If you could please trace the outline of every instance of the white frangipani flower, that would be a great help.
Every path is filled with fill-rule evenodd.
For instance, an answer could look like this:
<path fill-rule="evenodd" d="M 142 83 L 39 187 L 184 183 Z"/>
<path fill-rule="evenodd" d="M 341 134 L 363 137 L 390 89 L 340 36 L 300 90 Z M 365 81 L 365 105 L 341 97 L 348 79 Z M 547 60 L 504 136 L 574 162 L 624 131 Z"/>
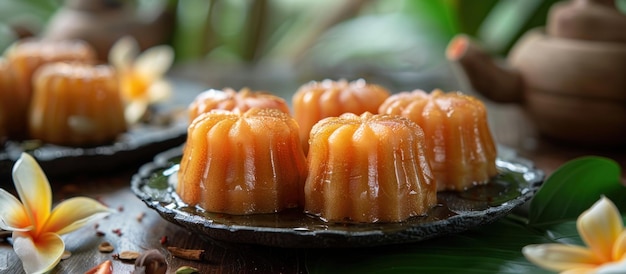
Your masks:
<path fill-rule="evenodd" d="M 108 215 L 111 211 L 100 203 L 92 199 L 84 197 L 77 197 L 68 199 L 60 203 L 52 211 L 52 194 L 48 180 L 43 171 L 33 157 L 23 152 L 13 168 L 13 180 L 20 200 L 4 189 L 0 189 L 0 228 L 5 230 L 12 231 L 13 249 L 21 260 L 26 273 L 44 273 L 49 271 L 57 265 L 65 249 L 65 245 L 60 235 L 68 233 L 81 227 L 90 221 Z"/>
<path fill-rule="evenodd" d="M 558 244 L 546 244 L 530 245 L 523 248 L 522 252 L 529 261 L 543 268 L 563 273 L 626 273 L 626 230 L 621 216 L 616 206 L 607 197 L 603 197 L 589 209 L 581 214 L 577 220 L 577 228 L 581 237 L 588 247 L 574 245 Z"/>
<path fill-rule="evenodd" d="M 152 47 L 140 54 L 138 45 L 136 40 L 130 36 L 126 36 L 117 41 L 110 50 L 109 61 L 116 69 L 120 83 L 120 87 L 122 95 L 126 103 L 126 120 L 131 124 L 135 123 L 140 120 L 147 110 L 149 105 L 163 100 L 169 97 L 171 90 L 171 86 L 164 78 L 165 73 L 170 69 L 174 59 L 174 53 L 172 48 L 167 45 L 163 45 Z"/>

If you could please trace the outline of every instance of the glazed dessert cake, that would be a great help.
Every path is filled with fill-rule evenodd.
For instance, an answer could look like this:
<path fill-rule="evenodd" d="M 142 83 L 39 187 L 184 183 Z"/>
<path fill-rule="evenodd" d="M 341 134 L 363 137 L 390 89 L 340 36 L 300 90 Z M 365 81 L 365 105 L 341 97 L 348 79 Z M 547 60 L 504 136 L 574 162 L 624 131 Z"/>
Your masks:
<path fill-rule="evenodd" d="M 18 102 L 24 100 L 18 97 L 23 93 L 14 92 L 13 75 L 8 63 L 4 60 L 0 58 L 0 145 L 6 139 L 10 137 L 19 137 L 19 135 L 24 133 L 24 125 L 17 123 L 16 119 L 9 119 L 12 114 L 20 111 Z"/>
<path fill-rule="evenodd" d="M 188 106 L 189 120 L 190 122 L 202 113 L 208 112 L 214 109 L 230 110 L 239 109 L 239 111 L 244 112 L 254 107 L 259 108 L 270 108 L 277 109 L 290 115 L 289 107 L 284 99 L 266 92 L 256 91 L 252 91 L 246 87 L 238 92 L 229 88 L 227 88 L 222 91 L 213 89 L 207 90 L 197 95 L 193 102 Z"/>
<path fill-rule="evenodd" d="M 120 95 L 118 83 L 114 71 L 110 66 L 102 65 L 97 66 L 85 64 L 53 63 L 41 67 L 33 77 L 34 91 L 29 116 L 29 128 L 31 137 L 49 143 L 73 146 L 92 146 L 112 142 L 121 133 L 125 132 L 127 128 L 124 116 L 124 106 Z"/>
<path fill-rule="evenodd" d="M 496 148 L 487 121 L 487 114 L 484 104 L 476 98 L 457 92 L 444 93 L 438 89 L 429 94 L 421 90 L 416 90 L 411 92 L 403 92 L 390 96 L 380 107 L 379 112 L 388 114 L 401 115 L 417 123 L 424 131 L 426 138 L 426 153 L 435 176 L 439 190 L 451 190 L 462 191 L 476 185 L 487 183 L 489 179 L 498 173 L 495 163 L 497 155 Z"/>
<path fill-rule="evenodd" d="M 10 82 L 12 93 L 1 99 L 7 100 L 12 102 L 11 121 L 9 128 L 9 133 L 13 139 L 21 139 L 27 137 L 27 114 L 33 91 L 33 85 L 32 76 L 39 67 L 47 63 L 66 61 L 71 62 L 95 63 L 96 57 L 95 50 L 89 45 L 84 42 L 76 40 L 58 41 L 43 41 L 32 39 L 23 39 L 12 45 L 5 53 L 6 60 L 11 71 L 13 80 Z"/>
<path fill-rule="evenodd" d="M 365 112 L 377 113 L 380 105 L 389 95 L 389 91 L 381 86 L 367 83 L 362 79 L 350 82 L 344 80 L 334 81 L 329 79 L 319 82 L 313 81 L 301 86 L 292 97 L 292 104 L 294 111 L 294 116 L 300 127 L 300 131 L 301 141 L 306 152 L 308 147 L 309 135 L 311 128 L 320 120 L 327 117 L 335 117 L 345 113 L 353 113 L 359 115 Z"/>
<path fill-rule="evenodd" d="M 96 60 L 95 50 L 88 44 L 79 40 L 47 41 L 31 39 L 27 39 L 19 41 L 8 49 L 5 55 L 12 68 L 15 72 L 18 79 L 25 88 L 32 91 L 32 76 L 39 67 L 47 63 L 60 62 L 75 62 L 95 64 Z"/>
<path fill-rule="evenodd" d="M 400 222 L 413 216 L 424 215 L 437 203 L 436 185 L 425 153 L 424 136 L 419 126 L 407 119 L 399 116 L 383 115 L 375 115 L 367 112 L 359 116 L 349 113 L 336 117 L 325 118 L 315 125 L 311 131 L 308 161 L 309 174 L 305 183 L 305 212 L 316 215 L 329 222 Z"/>
<path fill-rule="evenodd" d="M 215 110 L 201 114 L 188 126 L 188 135 L 181 160 L 176 191 L 183 201 L 191 206 L 198 206 L 210 212 L 227 213 L 236 215 L 277 212 L 287 208 L 299 207 L 302 203 L 303 185 L 306 174 L 306 160 L 300 144 L 296 122 L 287 114 L 276 109 L 266 109 L 252 108 L 243 113 L 238 110 L 233 111 Z"/>

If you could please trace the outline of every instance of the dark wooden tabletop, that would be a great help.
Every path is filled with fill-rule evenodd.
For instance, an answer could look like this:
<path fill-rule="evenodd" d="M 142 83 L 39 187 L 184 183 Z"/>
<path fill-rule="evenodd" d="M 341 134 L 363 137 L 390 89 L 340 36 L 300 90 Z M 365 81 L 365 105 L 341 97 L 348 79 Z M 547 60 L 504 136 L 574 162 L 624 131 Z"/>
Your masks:
<path fill-rule="evenodd" d="M 130 166 L 126 169 L 95 177 L 82 175 L 75 177 L 51 180 L 55 202 L 73 196 L 86 196 L 98 199 L 117 211 L 105 219 L 99 220 L 96 224 L 76 231 L 64 236 L 67 248 L 73 254 L 67 259 L 62 261 L 51 273 L 83 273 L 89 269 L 107 260 L 112 260 L 114 273 L 133 273 L 134 263 L 116 259 L 116 255 L 123 251 L 143 252 L 154 248 L 166 256 L 169 267 L 168 273 L 172 273 L 181 266 L 189 266 L 197 268 L 203 273 L 306 273 L 305 263 L 307 256 L 325 250 L 288 249 L 225 243 L 203 238 L 163 219 L 154 211 L 148 207 L 131 192 L 129 185 L 132 176 L 137 170 L 138 166 Z M 514 148 L 520 155 L 534 162 L 537 167 L 550 174 L 563 163 L 577 157 L 587 155 L 598 155 L 613 158 L 626 170 L 626 151 L 618 149 L 606 150 L 570 146 L 540 137 L 518 107 L 512 106 L 489 105 L 490 120 L 493 133 L 498 143 Z M 21 264 L 8 241 L 0 239 L 0 273 L 23 273 Z M 167 247 L 177 247 L 204 251 L 203 261 L 196 261 L 174 257 L 168 252 Z M 105 241 L 111 243 L 115 249 L 110 253 L 103 253 L 98 250 L 98 245 Z"/>

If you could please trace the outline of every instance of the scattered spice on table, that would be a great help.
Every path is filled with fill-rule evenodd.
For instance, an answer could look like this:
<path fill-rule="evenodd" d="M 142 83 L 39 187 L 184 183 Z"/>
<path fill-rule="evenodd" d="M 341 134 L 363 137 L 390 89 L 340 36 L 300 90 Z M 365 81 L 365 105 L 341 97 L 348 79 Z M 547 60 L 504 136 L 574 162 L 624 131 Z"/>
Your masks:
<path fill-rule="evenodd" d="M 167 272 L 168 266 L 165 256 L 162 253 L 155 249 L 151 249 L 142 253 L 135 261 L 135 271 L 132 273 L 157 274 L 164 274 Z"/>
<path fill-rule="evenodd" d="M 187 249 L 176 247 L 167 247 L 168 251 L 174 256 L 180 258 L 190 260 L 199 261 L 203 260 L 203 256 L 206 250 Z"/>
<path fill-rule="evenodd" d="M 121 251 L 120 253 L 112 255 L 114 259 L 116 259 L 124 261 L 133 261 L 137 259 L 140 255 L 140 253 L 135 251 L 125 250 L 126 251 Z"/>
<path fill-rule="evenodd" d="M 104 241 L 106 242 L 102 242 L 98 247 L 98 250 L 103 253 L 109 253 L 113 251 L 114 249 L 113 245 L 111 243 Z"/>
<path fill-rule="evenodd" d="M 136 218 L 137 221 L 140 222 L 142 221 L 146 214 L 145 212 L 141 212 Z"/>
<path fill-rule="evenodd" d="M 167 243 L 167 236 L 162 236 L 160 240 L 160 244 L 163 245 Z"/>
<path fill-rule="evenodd" d="M 177 274 L 196 274 L 200 273 L 199 270 L 190 266 L 181 266 L 174 272 Z"/>
<path fill-rule="evenodd" d="M 120 236 L 121 238 L 122 234 L 121 229 L 117 228 L 115 229 L 113 229 L 112 232 L 118 236 Z"/>

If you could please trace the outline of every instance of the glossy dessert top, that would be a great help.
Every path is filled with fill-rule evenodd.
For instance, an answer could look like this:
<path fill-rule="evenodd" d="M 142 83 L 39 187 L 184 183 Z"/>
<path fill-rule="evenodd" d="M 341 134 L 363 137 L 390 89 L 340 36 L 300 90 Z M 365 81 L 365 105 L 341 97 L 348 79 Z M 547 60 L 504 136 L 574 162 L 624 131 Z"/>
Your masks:
<path fill-rule="evenodd" d="M 230 110 L 239 109 L 239 111 L 244 112 L 254 107 L 259 108 L 270 108 L 277 109 L 290 115 L 290 110 L 285 100 L 270 93 L 259 91 L 252 91 L 246 87 L 238 92 L 229 88 L 227 88 L 222 91 L 213 89 L 207 90 L 199 94 L 189 106 L 189 120 L 190 122 L 202 113 L 215 109 Z"/>

